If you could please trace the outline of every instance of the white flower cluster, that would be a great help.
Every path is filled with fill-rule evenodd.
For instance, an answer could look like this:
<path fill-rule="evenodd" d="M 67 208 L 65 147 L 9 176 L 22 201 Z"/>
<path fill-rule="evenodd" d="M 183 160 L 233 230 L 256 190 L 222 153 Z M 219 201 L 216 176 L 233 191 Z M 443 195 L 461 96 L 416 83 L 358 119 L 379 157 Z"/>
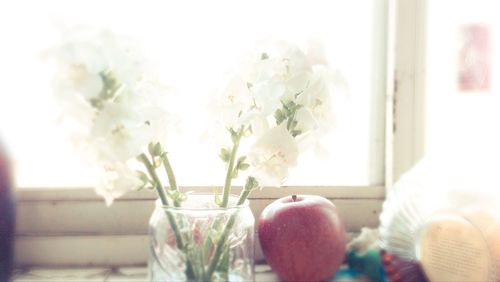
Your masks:
<path fill-rule="evenodd" d="M 55 91 L 58 99 L 62 104 L 62 116 L 65 123 L 71 125 L 72 132 L 79 148 L 83 150 L 86 159 L 93 163 L 97 162 L 102 170 L 102 178 L 97 185 L 97 192 L 105 198 L 107 203 L 111 204 L 113 200 L 128 191 L 140 188 L 143 184 L 134 171 L 129 168 L 128 163 L 140 154 L 149 143 L 165 140 L 171 116 L 165 109 L 164 92 L 147 73 L 142 58 L 138 57 L 133 46 L 126 41 L 107 31 L 79 28 L 70 30 L 64 33 L 62 42 L 52 53 L 56 63 L 57 71 L 55 82 Z"/>
<path fill-rule="evenodd" d="M 256 178 L 260 186 L 280 186 L 288 175 L 288 170 L 297 164 L 298 153 L 314 145 L 316 141 L 328 131 L 332 123 L 332 111 L 331 98 L 335 85 L 344 84 L 343 79 L 326 65 L 326 61 L 320 52 L 314 52 L 304 53 L 297 47 L 286 42 L 274 42 L 262 46 L 246 61 L 240 71 L 230 82 L 224 90 L 218 107 L 222 120 L 226 127 L 236 130 L 241 127 L 248 127 L 255 137 L 256 141 L 249 151 L 248 158 L 253 169 L 252 176 Z"/>
<path fill-rule="evenodd" d="M 85 158 L 102 170 L 97 192 L 105 198 L 109 206 L 115 198 L 150 183 L 161 191 L 163 186 L 153 171 L 164 163 L 172 190 L 178 192 L 168 159 L 161 143 L 166 142 L 167 131 L 173 127 L 175 119 L 164 107 L 168 105 L 164 91 L 147 70 L 142 57 L 138 56 L 133 45 L 107 31 L 82 28 L 66 32 L 60 45 L 52 51 L 58 69 L 55 86 L 58 101 L 62 104 L 64 123 L 69 125 L 79 148 L 84 152 Z M 228 165 L 228 169 L 221 206 L 226 206 L 232 179 L 237 177 L 239 171 L 251 168 L 246 187 L 250 190 L 258 186 L 280 186 L 287 177 L 291 167 L 296 166 L 299 153 L 316 144 L 319 138 L 327 132 L 332 123 L 332 107 L 331 97 L 334 90 L 333 86 L 343 85 L 343 79 L 328 67 L 321 52 L 303 52 L 295 46 L 285 42 L 275 42 L 261 46 L 242 66 L 223 92 L 217 108 L 220 119 L 231 135 L 232 148 L 222 148 L 221 157 Z M 250 135 L 254 137 L 254 142 L 246 156 L 237 157 L 240 140 Z M 149 175 L 134 172 L 129 165 L 138 158 L 145 165 Z M 143 154 L 149 150 L 152 159 Z"/>

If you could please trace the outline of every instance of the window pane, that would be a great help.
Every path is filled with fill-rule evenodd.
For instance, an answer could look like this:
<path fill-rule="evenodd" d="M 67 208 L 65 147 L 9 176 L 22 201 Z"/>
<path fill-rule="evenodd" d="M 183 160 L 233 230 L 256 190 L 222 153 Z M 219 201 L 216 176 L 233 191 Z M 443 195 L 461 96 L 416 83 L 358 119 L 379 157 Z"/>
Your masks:
<path fill-rule="evenodd" d="M 319 153 L 309 152 L 299 159 L 299 166 L 291 172 L 287 185 L 364 185 L 383 183 L 383 98 L 384 73 L 384 1 L 282 1 L 215 1 L 12 1 L 0 3 L 0 27 L 3 41 L 0 72 L 3 78 L 0 105 L 0 135 L 7 142 L 16 163 L 16 178 L 19 187 L 88 186 L 93 184 L 92 170 L 83 166 L 55 122 L 54 105 L 51 99 L 50 76 L 45 63 L 41 59 L 44 50 L 57 41 L 57 26 L 62 23 L 80 23 L 103 27 L 139 40 L 149 59 L 156 63 L 163 83 L 175 87 L 176 100 L 186 121 L 182 126 L 182 130 L 169 147 L 171 159 L 180 185 L 222 185 L 225 174 L 224 167 L 217 156 L 218 152 L 201 137 L 207 129 L 203 113 L 213 94 L 224 85 L 227 75 L 245 53 L 251 50 L 257 41 L 270 35 L 305 46 L 308 39 L 319 39 L 324 43 L 330 64 L 342 72 L 349 86 L 349 94 L 335 98 L 336 122 L 332 131 L 323 141 L 324 147 Z"/>

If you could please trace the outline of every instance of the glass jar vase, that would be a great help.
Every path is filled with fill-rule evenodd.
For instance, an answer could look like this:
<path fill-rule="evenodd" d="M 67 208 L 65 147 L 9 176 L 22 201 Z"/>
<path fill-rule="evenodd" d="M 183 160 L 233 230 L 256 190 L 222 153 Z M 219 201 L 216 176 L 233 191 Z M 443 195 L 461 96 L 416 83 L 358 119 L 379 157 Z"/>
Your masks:
<path fill-rule="evenodd" d="M 158 199 L 149 223 L 150 245 L 150 254 L 148 268 L 150 281 L 254 281 L 254 230 L 255 220 L 249 206 L 248 200 L 240 206 L 234 206 L 238 200 L 238 196 L 230 196 L 228 208 L 221 208 L 215 204 L 213 194 L 190 194 L 180 207 L 163 206 Z"/>

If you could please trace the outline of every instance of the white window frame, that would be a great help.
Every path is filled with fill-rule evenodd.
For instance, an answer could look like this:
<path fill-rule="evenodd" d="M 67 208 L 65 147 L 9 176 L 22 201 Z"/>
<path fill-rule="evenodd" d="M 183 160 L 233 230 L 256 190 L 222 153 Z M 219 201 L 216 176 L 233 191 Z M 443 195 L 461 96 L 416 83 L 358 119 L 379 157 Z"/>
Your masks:
<path fill-rule="evenodd" d="M 393 128 L 385 132 L 392 137 L 392 150 L 386 150 L 392 153 L 392 175 L 388 179 L 395 181 L 422 158 L 425 153 L 425 88 L 426 66 L 425 62 L 426 50 L 427 0 L 395 0 L 395 22 L 393 34 L 395 34 L 393 63 L 389 63 L 394 66 L 394 71 L 391 75 L 392 90 L 388 100 L 394 104 L 390 107 L 393 111 L 391 123 L 387 128 Z"/>
<path fill-rule="evenodd" d="M 385 80 L 374 86 L 385 95 L 379 95 L 375 101 L 386 113 L 383 121 L 374 119 L 375 123 L 384 123 L 385 133 L 381 138 L 386 140 L 378 145 L 383 156 L 385 164 L 382 168 L 385 180 L 372 186 L 356 187 L 323 186 L 303 187 L 291 186 L 278 189 L 265 189 L 252 192 L 249 203 L 257 220 L 264 207 L 279 198 L 293 194 L 317 194 L 332 200 L 339 210 L 345 223 L 350 236 L 354 236 L 363 227 L 376 227 L 386 192 L 391 189 L 393 181 L 414 163 L 423 152 L 423 50 L 425 6 L 425 1 L 413 0 L 375 0 L 381 7 L 381 16 L 386 18 L 384 34 L 377 34 L 387 39 L 376 47 L 386 49 L 386 58 L 377 58 L 387 71 Z M 70 189 L 37 189 L 17 189 L 17 216 L 16 263 L 20 266 L 125 266 L 144 265 L 148 255 L 148 245 L 147 225 L 149 216 L 153 210 L 155 195 L 146 190 L 130 194 L 118 200 L 109 209 L 105 206 L 102 199 L 90 188 Z M 182 189 L 212 193 L 215 187 L 186 187 Z M 256 253 L 256 260 L 261 261 L 263 257 L 257 244 Z M 236 187 L 233 193 L 237 194 L 241 188 Z"/>

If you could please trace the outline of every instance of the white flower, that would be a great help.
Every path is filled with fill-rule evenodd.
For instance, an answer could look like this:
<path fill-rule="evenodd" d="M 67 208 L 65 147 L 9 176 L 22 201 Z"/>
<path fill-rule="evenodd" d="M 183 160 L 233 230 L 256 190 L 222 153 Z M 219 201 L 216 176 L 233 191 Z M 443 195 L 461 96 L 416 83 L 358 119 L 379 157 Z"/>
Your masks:
<path fill-rule="evenodd" d="M 116 101 L 130 110 L 131 111 L 136 112 L 140 118 L 140 122 L 148 125 L 152 132 L 151 141 L 158 142 L 165 142 L 170 132 L 174 131 L 179 121 L 177 117 L 166 108 L 172 104 L 168 100 L 170 91 L 158 83 L 153 81 L 144 81 L 139 84 L 131 91 L 121 96 L 119 101 Z"/>
<path fill-rule="evenodd" d="M 135 47 L 127 40 L 119 38 L 108 31 L 85 28 L 72 28 L 63 32 L 61 43 L 56 47 L 50 50 L 51 58 L 55 60 L 57 72 L 55 76 L 54 87 L 56 96 L 64 105 L 63 109 L 69 109 L 73 110 L 78 107 L 82 107 L 81 101 L 85 101 L 95 107 L 100 106 L 104 102 L 113 100 L 123 92 L 134 90 L 143 79 L 145 68 L 144 60 L 134 51 Z M 68 110 L 62 115 L 72 115 L 73 113 Z M 88 118 L 83 115 L 82 119 Z"/>
<path fill-rule="evenodd" d="M 263 42 L 245 61 L 240 70 L 231 81 L 224 91 L 220 111 L 223 117 L 222 121 L 226 128 L 231 128 L 235 131 L 240 128 L 249 128 L 256 141 L 248 155 L 249 160 L 254 169 L 251 175 L 255 177 L 261 186 L 280 186 L 288 175 L 289 168 L 296 165 L 299 151 L 304 151 L 313 146 L 318 147 L 319 139 L 327 133 L 333 123 L 332 108 L 332 95 L 335 89 L 332 85 L 342 81 L 327 66 L 322 46 L 313 44 L 307 54 L 294 45 L 283 41 L 276 42 Z"/>
<path fill-rule="evenodd" d="M 332 120 L 331 90 L 329 87 L 329 82 L 326 75 L 327 69 L 321 68 L 311 75 L 307 86 L 300 95 L 297 96 L 296 103 L 302 106 L 297 113 L 298 129 L 304 132 L 321 128 L 321 129 L 326 130 L 331 126 Z"/>
<path fill-rule="evenodd" d="M 63 34 L 62 43 L 51 52 L 59 67 L 59 73 L 56 77 L 56 92 L 61 103 L 64 117 L 74 120 L 86 130 L 78 130 L 81 136 L 87 133 L 84 138 L 88 145 L 85 151 L 101 161 L 125 161 L 138 155 L 149 142 L 158 141 L 164 141 L 167 135 L 166 131 L 170 124 L 170 114 L 163 108 L 164 102 L 158 93 L 165 90 L 159 88 L 157 83 L 152 82 L 151 73 L 145 74 L 145 64 L 128 40 L 120 38 L 105 30 L 98 30 L 86 28 L 75 28 L 67 31 Z"/>
<path fill-rule="evenodd" d="M 75 93 L 69 95 L 80 95 L 86 100 L 88 100 L 97 97 L 101 91 L 103 87 L 103 82 L 101 78 L 98 73 L 94 73 L 89 71 L 83 64 L 73 64 L 61 66 L 61 75 L 57 81 L 58 92 L 61 96 L 65 95 L 62 93 L 75 92 Z"/>
<path fill-rule="evenodd" d="M 298 47 L 285 41 L 271 41 L 269 42 L 264 42 L 258 46 L 257 51 L 252 54 L 252 61 L 249 62 L 249 66 L 246 68 L 247 78 L 256 83 L 265 80 L 273 79 L 278 80 L 285 81 L 291 78 L 296 74 L 309 71 L 311 66 L 305 53 L 301 51 Z"/>
<path fill-rule="evenodd" d="M 223 92 L 219 107 L 223 122 L 227 127 L 238 128 L 242 125 L 249 125 L 253 124 L 255 119 L 259 119 L 258 124 L 263 125 L 262 121 L 273 115 L 276 110 L 281 106 L 281 102 L 302 91 L 306 86 L 308 81 L 308 77 L 312 69 L 305 54 L 295 46 L 282 41 L 262 45 L 255 53 L 250 56 L 241 67 L 241 71 L 233 78 Z"/>
<path fill-rule="evenodd" d="M 302 151 L 314 146 L 318 145 L 319 140 L 330 131 L 334 122 L 332 99 L 334 95 L 344 92 L 346 88 L 345 80 L 339 74 L 324 66 L 315 66 L 312 73 L 309 77 L 307 86 L 295 100 L 301 107 L 296 114 L 296 119 L 298 123 L 295 129 L 302 133 L 298 137 L 299 146 Z"/>
<path fill-rule="evenodd" d="M 62 107 L 62 123 L 71 124 L 74 131 L 72 135 L 81 140 L 77 144 L 85 160 L 105 165 L 104 174 L 97 189 L 99 194 L 104 196 L 108 204 L 116 197 L 133 188 L 137 188 L 136 173 L 127 168 L 127 162 L 144 152 L 148 144 L 154 142 L 164 142 L 172 123 L 172 116 L 165 110 L 165 89 L 160 88 L 153 75 L 146 70 L 144 60 L 136 54 L 131 43 L 106 31 L 84 28 L 68 30 L 64 35 L 61 44 L 52 50 L 59 72 L 56 76 L 55 91 Z"/>
<path fill-rule="evenodd" d="M 252 147 L 248 156 L 250 162 L 254 169 L 252 176 L 256 178 L 260 186 L 268 186 L 279 187 L 287 177 L 289 168 L 296 166 L 298 155 L 298 148 L 295 140 L 288 131 L 285 124 L 283 122 L 281 125 L 273 128 L 259 138 Z"/>
<path fill-rule="evenodd" d="M 129 40 L 123 37 L 119 37 L 107 30 L 101 29 L 93 29 L 85 27 L 76 27 L 64 31 L 62 35 L 62 43 L 52 52 L 60 65 L 78 66 L 81 67 L 89 73 L 94 74 L 98 74 L 109 69 L 113 69 L 117 79 L 125 83 L 133 82 L 141 79 L 145 67 L 143 59 L 139 56 L 137 51 L 138 47 Z"/>
<path fill-rule="evenodd" d="M 223 91 L 221 99 L 218 101 L 218 105 L 215 107 L 220 116 L 220 119 L 226 127 L 238 128 L 241 123 L 242 114 L 246 113 L 251 107 L 253 103 L 249 88 L 248 87 L 243 78 L 237 77 L 232 78 L 227 87 Z"/>
<path fill-rule="evenodd" d="M 293 78 L 297 74 L 310 71 L 311 66 L 308 61 L 305 53 L 296 46 L 286 42 L 282 41 L 277 43 L 278 54 L 275 54 L 278 56 L 277 61 L 278 62 L 276 72 L 276 76 L 283 80 L 287 80 Z"/>
<path fill-rule="evenodd" d="M 118 198 L 130 191 L 136 190 L 143 186 L 143 181 L 138 177 L 137 173 L 129 168 L 125 163 L 119 162 L 113 162 L 111 163 L 106 163 L 102 165 L 102 173 L 100 174 L 100 178 L 96 186 L 96 192 L 105 199 L 107 205 L 109 206 L 113 203 L 114 199 Z"/>
<path fill-rule="evenodd" d="M 254 104 L 251 108 L 261 116 L 265 117 L 273 114 L 276 109 L 280 106 L 282 97 L 285 92 L 285 85 L 281 81 L 271 80 L 260 82 L 254 85 L 250 88 L 250 92 L 254 100 Z"/>

